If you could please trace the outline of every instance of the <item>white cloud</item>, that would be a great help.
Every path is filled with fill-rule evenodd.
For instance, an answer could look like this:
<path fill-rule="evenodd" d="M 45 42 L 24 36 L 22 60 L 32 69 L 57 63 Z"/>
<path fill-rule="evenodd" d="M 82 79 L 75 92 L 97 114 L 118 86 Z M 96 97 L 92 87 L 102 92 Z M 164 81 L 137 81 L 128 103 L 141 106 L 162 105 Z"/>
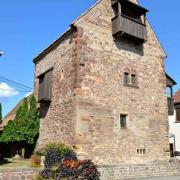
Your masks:
<path fill-rule="evenodd" d="M 7 98 L 5 97 L 15 96 L 19 94 L 20 93 L 11 87 L 6 83 L 2 82 L 1 84 L 0 82 L 0 97 Z"/>
<path fill-rule="evenodd" d="M 30 92 L 26 94 L 25 97 L 27 97 L 31 95 L 32 94 L 34 93 L 32 92 Z"/>

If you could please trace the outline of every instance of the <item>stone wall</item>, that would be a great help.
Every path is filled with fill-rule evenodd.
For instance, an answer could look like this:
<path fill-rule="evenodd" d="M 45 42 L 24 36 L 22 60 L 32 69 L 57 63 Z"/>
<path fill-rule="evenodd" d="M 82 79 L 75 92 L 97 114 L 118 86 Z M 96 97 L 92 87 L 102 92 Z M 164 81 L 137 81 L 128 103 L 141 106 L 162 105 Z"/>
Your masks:
<path fill-rule="evenodd" d="M 166 85 L 164 63 L 165 54 L 152 29 L 147 22 L 148 39 L 146 43 L 139 45 L 133 42 L 123 39 L 115 40 L 112 36 L 112 26 L 111 19 L 114 15 L 112 9 L 110 0 L 102 0 L 84 15 L 75 22 L 75 24 L 81 32 L 81 36 L 80 40 L 81 46 L 79 53 L 81 64 L 78 74 L 80 81 L 80 87 L 76 89 L 76 111 L 77 115 L 76 132 L 76 141 L 80 152 L 80 156 L 93 159 L 98 164 L 104 164 L 133 163 L 148 162 L 154 160 L 159 160 L 161 161 L 169 159 L 168 124 L 167 107 L 167 101 L 165 93 Z M 137 86 L 128 86 L 124 85 L 124 72 L 137 75 Z M 127 114 L 127 128 L 123 130 L 120 126 L 120 114 Z M 136 153 L 140 150 L 145 150 L 145 153 L 140 154 Z"/>
<path fill-rule="evenodd" d="M 177 163 L 160 162 L 162 163 L 153 163 L 137 165 L 129 165 L 107 166 L 103 166 L 99 167 L 99 170 L 101 174 L 101 180 L 110 180 L 133 179 L 151 177 L 176 176 L 180 176 L 180 165 L 179 163 L 175 164 Z"/>
<path fill-rule="evenodd" d="M 180 163 L 157 162 L 157 163 L 142 164 L 130 165 L 123 165 L 125 164 L 119 165 L 107 165 L 99 166 L 98 169 L 101 175 L 100 179 L 103 180 L 115 180 L 140 178 L 144 177 L 144 178 L 148 177 L 165 176 L 180 176 Z M 38 170 L 36 169 L 3 169 L 5 170 L 0 170 L 0 180 L 33 180 L 36 175 L 38 174 Z"/>
<path fill-rule="evenodd" d="M 35 94 L 38 99 L 38 88 L 39 81 L 38 76 L 45 72 L 49 69 L 53 68 L 52 89 L 52 100 L 49 107 L 46 109 L 45 116 L 41 118 L 40 129 L 40 135 L 38 141 L 38 147 L 41 147 L 49 142 L 56 141 L 65 141 L 70 144 L 72 143 L 75 132 L 75 106 L 73 105 L 75 80 L 76 76 L 76 67 L 74 63 L 75 41 L 73 40 L 75 35 L 73 31 L 69 36 L 66 37 L 59 43 L 47 54 L 40 60 L 36 63 L 35 70 Z"/>
<path fill-rule="evenodd" d="M 38 174 L 38 170 L 36 169 L 3 169 L 5 170 L 0 170 L 0 180 L 33 180 L 36 174 Z"/>

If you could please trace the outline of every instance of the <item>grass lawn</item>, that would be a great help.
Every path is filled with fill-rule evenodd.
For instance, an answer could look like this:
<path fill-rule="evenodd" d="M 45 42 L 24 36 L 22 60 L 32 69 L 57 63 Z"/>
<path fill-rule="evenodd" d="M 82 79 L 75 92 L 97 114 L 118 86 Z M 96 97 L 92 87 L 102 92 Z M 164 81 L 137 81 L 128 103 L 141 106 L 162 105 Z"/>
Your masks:
<path fill-rule="evenodd" d="M 6 161 L 4 163 L 0 164 L 0 169 L 1 169 L 13 168 L 11 169 L 17 168 L 15 169 L 22 168 L 20 169 L 25 168 L 39 168 L 39 169 L 42 167 L 38 166 L 33 166 L 29 160 L 23 159 L 16 159 L 12 158 L 10 159 L 6 159 Z"/>

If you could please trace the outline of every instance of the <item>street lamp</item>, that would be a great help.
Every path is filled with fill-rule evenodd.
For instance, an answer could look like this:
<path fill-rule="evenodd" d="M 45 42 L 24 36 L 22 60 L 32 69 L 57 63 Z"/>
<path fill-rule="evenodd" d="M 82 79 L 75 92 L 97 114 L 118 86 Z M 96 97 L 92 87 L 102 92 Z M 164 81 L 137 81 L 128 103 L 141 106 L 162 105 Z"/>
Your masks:
<path fill-rule="evenodd" d="M 4 55 L 3 54 L 3 51 L 0 50 L 0 56 Z"/>

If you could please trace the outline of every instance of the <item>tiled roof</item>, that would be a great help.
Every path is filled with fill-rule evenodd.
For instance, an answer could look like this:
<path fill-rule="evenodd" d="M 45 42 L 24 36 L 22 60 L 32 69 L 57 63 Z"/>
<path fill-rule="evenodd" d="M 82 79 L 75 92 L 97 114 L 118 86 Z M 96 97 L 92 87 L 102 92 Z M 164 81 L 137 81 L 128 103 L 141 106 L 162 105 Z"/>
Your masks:
<path fill-rule="evenodd" d="M 21 106 L 25 99 L 24 97 L 23 99 L 19 101 L 17 105 L 4 117 L 2 123 L 0 125 L 0 130 L 4 130 L 2 129 L 7 125 L 10 120 L 14 120 L 15 118 L 17 109 Z M 28 98 L 33 94 L 31 94 L 26 98 Z"/>
<path fill-rule="evenodd" d="M 174 96 L 174 103 L 180 103 L 180 89 L 179 89 Z"/>

